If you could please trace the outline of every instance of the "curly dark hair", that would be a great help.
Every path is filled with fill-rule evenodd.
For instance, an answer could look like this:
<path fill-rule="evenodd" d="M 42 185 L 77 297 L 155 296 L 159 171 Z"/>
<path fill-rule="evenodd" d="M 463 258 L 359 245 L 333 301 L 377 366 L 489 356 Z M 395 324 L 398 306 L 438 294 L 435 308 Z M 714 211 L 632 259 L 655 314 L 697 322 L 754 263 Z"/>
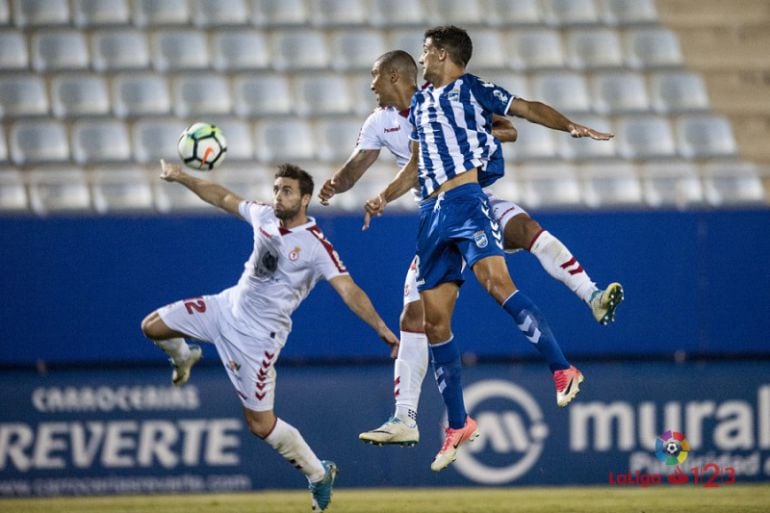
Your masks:
<path fill-rule="evenodd" d="M 284 163 L 279 166 L 274 176 L 276 178 L 289 178 L 298 180 L 299 182 L 300 193 L 303 195 L 312 195 L 314 187 L 314 182 L 312 177 L 309 173 L 298 166 L 290 163 Z"/>
<path fill-rule="evenodd" d="M 431 28 L 425 31 L 424 35 L 424 39 L 431 38 L 434 46 L 447 52 L 452 62 L 459 66 L 466 67 L 471 58 L 473 50 L 472 40 L 464 29 L 453 25 L 447 26 L 439 26 Z"/>

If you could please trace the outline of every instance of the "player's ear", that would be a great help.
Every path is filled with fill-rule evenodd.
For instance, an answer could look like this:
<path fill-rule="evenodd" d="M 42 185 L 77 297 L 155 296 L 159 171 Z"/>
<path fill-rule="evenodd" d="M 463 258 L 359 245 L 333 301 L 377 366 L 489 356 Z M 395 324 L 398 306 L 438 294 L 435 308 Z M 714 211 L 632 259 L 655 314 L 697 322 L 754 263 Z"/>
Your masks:
<path fill-rule="evenodd" d="M 312 198 L 312 195 L 308 194 L 303 194 L 301 200 L 301 205 L 306 208 L 307 208 Z"/>

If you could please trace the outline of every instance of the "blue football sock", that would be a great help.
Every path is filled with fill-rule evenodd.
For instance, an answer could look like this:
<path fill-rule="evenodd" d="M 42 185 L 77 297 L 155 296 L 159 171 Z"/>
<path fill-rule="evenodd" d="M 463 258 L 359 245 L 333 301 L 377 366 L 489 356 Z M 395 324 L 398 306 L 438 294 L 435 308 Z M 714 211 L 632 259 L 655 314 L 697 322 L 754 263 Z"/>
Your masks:
<path fill-rule="evenodd" d="M 448 341 L 435 345 L 430 345 L 436 381 L 445 403 L 447 409 L 448 423 L 452 429 L 461 429 L 465 424 L 467 414 L 464 406 L 463 393 L 461 381 L 462 371 L 459 348 L 451 337 Z"/>
<path fill-rule="evenodd" d="M 536 305 L 522 291 L 516 291 L 503 303 L 502 307 L 515 321 L 518 327 L 527 338 L 545 358 L 552 372 L 569 368 L 569 364 L 561 350 L 545 318 Z"/>

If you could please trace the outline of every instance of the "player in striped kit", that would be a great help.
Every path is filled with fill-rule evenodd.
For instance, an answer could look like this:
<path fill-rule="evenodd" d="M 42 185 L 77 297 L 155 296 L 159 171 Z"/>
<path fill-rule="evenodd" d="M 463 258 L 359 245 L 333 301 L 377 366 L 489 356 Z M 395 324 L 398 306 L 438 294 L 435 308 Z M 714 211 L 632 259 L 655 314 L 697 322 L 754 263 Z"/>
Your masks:
<path fill-rule="evenodd" d="M 444 443 L 431 464 L 433 471 L 439 471 L 455 460 L 459 446 L 478 436 L 476 422 L 466 414 L 462 393 L 460 352 L 451 332 L 451 319 L 462 278 L 464 261 L 471 267 L 479 282 L 513 319 L 519 328 L 547 360 L 556 384 L 558 405 L 565 406 L 574 398 L 583 379 L 582 374 L 566 360 L 543 315 L 527 296 L 514 286 L 505 264 L 500 224 L 492 217 L 492 208 L 480 185 L 499 147 L 499 141 L 490 135 L 493 114 L 518 116 L 550 128 L 567 132 L 573 136 L 607 140 L 613 136 L 578 125 L 546 105 L 517 98 L 503 89 L 464 72 L 472 53 L 472 41 L 464 30 L 451 26 L 426 30 L 421 58 L 424 78 L 431 86 L 414 94 L 410 106 L 412 151 L 410 159 L 390 185 L 380 194 L 367 202 L 365 226 L 373 215 L 379 215 L 386 204 L 420 184 L 420 226 L 417 239 L 417 284 L 423 304 L 425 330 L 430 346 L 436 380 L 447 409 L 448 423 Z"/>
<path fill-rule="evenodd" d="M 306 211 L 314 190 L 312 177 L 298 166 L 283 164 L 275 173 L 273 205 L 244 200 L 220 185 L 193 177 L 183 172 L 180 166 L 162 161 L 162 179 L 184 185 L 203 200 L 249 223 L 253 230 L 253 250 L 236 285 L 219 293 L 176 302 L 152 312 L 142 321 L 142 332 L 169 355 L 173 367 L 172 382 L 179 387 L 189 380 L 191 367 L 201 358 L 201 346 L 186 344 L 184 337 L 213 343 L 242 403 L 245 419 L 251 432 L 265 441 L 307 477 L 312 494 L 313 510 L 324 510 L 329 505 L 337 468 L 333 462 L 319 460 L 297 429 L 276 416 L 273 411 L 276 379 L 275 364 L 291 330 L 291 315 L 319 281 L 326 279 L 351 310 L 371 327 L 395 352 L 398 340 L 373 307 L 367 295 L 355 284 L 331 243 Z"/>
<path fill-rule="evenodd" d="M 386 148 L 393 154 L 399 166 L 403 167 L 410 158 L 409 139 L 411 128 L 408 119 L 410 101 L 417 89 L 417 66 L 412 57 L 404 51 L 396 50 L 387 53 L 377 59 L 372 67 L 372 86 L 379 106 L 365 121 L 350 159 L 323 186 L 319 194 L 322 203 L 327 204 L 334 195 L 349 190 L 377 159 L 381 148 Z M 614 320 L 615 309 L 622 298 L 622 289 L 619 284 L 612 284 L 604 290 L 599 290 L 570 251 L 555 237 L 545 230 L 519 206 L 495 196 L 486 189 L 494 217 L 503 228 L 503 243 L 506 251 L 513 252 L 523 249 L 532 252 L 550 275 L 563 283 L 588 305 L 597 321 L 604 325 Z M 413 261 L 406 276 L 404 291 L 404 304 L 400 322 L 400 338 L 399 355 L 394 367 L 395 413 L 382 426 L 361 434 L 360 439 L 368 443 L 412 445 L 420 441 L 416 418 L 422 383 L 428 367 L 428 344 L 423 327 L 423 311 L 416 283 L 416 266 Z M 494 117 L 492 133 L 501 142 L 516 141 L 516 130 L 505 117 Z"/>

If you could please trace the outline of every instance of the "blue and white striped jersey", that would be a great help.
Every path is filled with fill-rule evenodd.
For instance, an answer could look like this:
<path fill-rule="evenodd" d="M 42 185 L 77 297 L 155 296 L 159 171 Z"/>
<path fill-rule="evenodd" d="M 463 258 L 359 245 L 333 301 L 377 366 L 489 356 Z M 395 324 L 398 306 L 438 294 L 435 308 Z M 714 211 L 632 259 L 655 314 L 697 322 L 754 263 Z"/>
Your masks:
<path fill-rule="evenodd" d="M 426 198 L 443 183 L 468 170 L 479 167 L 484 171 L 490 158 L 499 148 L 500 142 L 492 136 L 492 113 L 506 115 L 511 103 L 516 97 L 503 88 L 470 74 L 465 74 L 456 80 L 440 88 L 428 87 L 415 93 L 411 102 L 409 119 L 413 128 L 411 139 L 420 142 L 419 178 L 422 198 Z"/>

